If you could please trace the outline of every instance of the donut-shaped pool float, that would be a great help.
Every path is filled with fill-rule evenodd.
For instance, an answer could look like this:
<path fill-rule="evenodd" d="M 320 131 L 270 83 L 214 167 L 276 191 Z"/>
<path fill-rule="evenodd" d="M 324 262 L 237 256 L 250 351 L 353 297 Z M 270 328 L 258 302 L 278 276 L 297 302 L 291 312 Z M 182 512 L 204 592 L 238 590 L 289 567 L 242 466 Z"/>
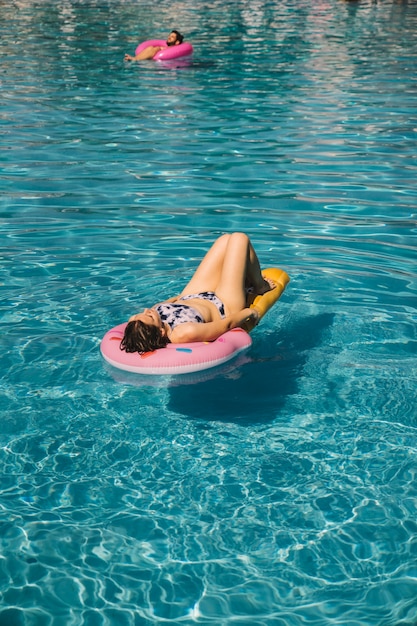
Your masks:
<path fill-rule="evenodd" d="M 233 329 L 225 333 L 213 342 L 198 342 L 183 344 L 169 344 L 165 347 L 151 352 L 141 354 L 137 353 L 126 353 L 120 349 L 120 343 L 123 337 L 126 323 L 117 326 L 106 333 L 101 344 L 101 352 L 106 361 L 115 367 L 128 371 L 141 374 L 182 374 L 194 372 L 210 368 L 224 363 L 250 346 L 252 342 L 248 333 L 239 328 Z"/>
<path fill-rule="evenodd" d="M 153 60 L 162 61 L 171 60 L 184 57 L 189 56 L 193 53 L 193 48 L 191 44 L 186 42 L 168 47 L 165 40 L 149 40 L 142 43 L 136 48 L 135 55 L 139 54 L 144 49 L 150 46 L 154 47 L 163 46 L 164 48 L 156 53 L 153 57 Z"/>
<path fill-rule="evenodd" d="M 103 338 L 100 347 L 102 355 L 109 364 L 119 369 L 140 374 L 159 375 L 168 375 L 185 374 L 205 370 L 222 364 L 233 358 L 252 344 L 249 334 L 256 322 L 252 322 L 244 328 L 235 328 L 225 333 L 212 342 L 198 342 L 179 344 L 169 344 L 165 347 L 146 353 L 128 353 L 120 349 L 120 345 L 127 323 L 123 323 L 109 330 Z M 261 319 L 281 295 L 290 279 L 286 272 L 277 268 L 269 268 L 262 272 L 263 276 L 273 281 L 275 285 L 273 289 L 260 296 L 249 297 L 248 305 L 257 310 Z"/>

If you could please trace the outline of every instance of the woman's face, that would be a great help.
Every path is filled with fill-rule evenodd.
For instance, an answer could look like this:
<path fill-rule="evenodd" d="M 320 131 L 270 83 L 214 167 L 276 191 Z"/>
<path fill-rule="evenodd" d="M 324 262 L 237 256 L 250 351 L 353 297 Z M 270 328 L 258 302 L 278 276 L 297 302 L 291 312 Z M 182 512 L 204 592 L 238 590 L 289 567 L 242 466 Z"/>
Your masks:
<path fill-rule="evenodd" d="M 129 318 L 128 322 L 136 321 L 140 321 L 148 325 L 154 326 L 158 328 L 162 329 L 162 323 L 160 319 L 159 315 L 155 309 L 149 308 L 144 310 L 142 313 L 136 314 Z"/>

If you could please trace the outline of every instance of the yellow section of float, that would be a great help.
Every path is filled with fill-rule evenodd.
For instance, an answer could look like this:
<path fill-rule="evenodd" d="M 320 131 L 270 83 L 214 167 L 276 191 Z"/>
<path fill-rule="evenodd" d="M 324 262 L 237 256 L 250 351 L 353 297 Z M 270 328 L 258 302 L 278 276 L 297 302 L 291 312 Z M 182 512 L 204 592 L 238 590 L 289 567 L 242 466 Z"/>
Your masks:
<path fill-rule="evenodd" d="M 248 306 L 257 310 L 259 314 L 259 319 L 261 319 L 271 307 L 272 307 L 282 294 L 290 280 L 290 278 L 284 270 L 277 268 L 268 268 L 261 271 L 264 278 L 268 279 L 274 283 L 276 287 L 262 295 L 253 296 L 249 293 L 247 305 Z M 242 327 L 249 333 L 256 325 L 255 321 L 251 320 Z"/>

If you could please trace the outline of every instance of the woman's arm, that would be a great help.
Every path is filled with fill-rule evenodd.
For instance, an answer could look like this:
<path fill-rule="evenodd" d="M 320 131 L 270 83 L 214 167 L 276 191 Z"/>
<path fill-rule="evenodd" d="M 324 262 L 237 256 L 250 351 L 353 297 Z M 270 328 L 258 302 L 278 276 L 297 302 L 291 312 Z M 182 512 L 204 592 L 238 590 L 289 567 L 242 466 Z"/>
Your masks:
<path fill-rule="evenodd" d="M 170 336 L 171 343 L 184 343 L 202 341 L 213 341 L 226 332 L 231 329 L 242 326 L 246 322 L 253 319 L 257 322 L 259 318 L 259 314 L 255 309 L 245 308 L 237 313 L 225 318 L 211 322 L 204 323 L 186 322 L 175 327 Z"/>
<path fill-rule="evenodd" d="M 178 295 L 164 300 L 163 301 L 156 304 L 151 308 L 154 308 L 160 305 L 161 304 L 169 303 L 173 303 L 177 301 L 179 297 Z"/>

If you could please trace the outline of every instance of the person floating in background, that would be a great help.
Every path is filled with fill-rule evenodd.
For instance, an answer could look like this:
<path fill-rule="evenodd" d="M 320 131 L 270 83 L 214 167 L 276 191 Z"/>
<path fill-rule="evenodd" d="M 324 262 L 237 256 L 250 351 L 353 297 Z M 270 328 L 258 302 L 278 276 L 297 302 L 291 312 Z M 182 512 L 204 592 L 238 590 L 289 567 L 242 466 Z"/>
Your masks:
<path fill-rule="evenodd" d="M 132 56 L 126 53 L 124 59 L 126 61 L 134 61 L 152 59 L 155 55 L 158 52 L 166 47 L 176 46 L 182 43 L 184 38 L 177 30 L 172 30 L 168 37 L 166 41 L 166 46 L 149 46 L 142 50 L 139 54 Z"/>
<path fill-rule="evenodd" d="M 130 317 L 121 344 L 121 349 L 130 352 L 145 353 L 164 347 L 169 343 L 180 343 L 204 341 L 213 341 L 232 328 L 239 327 L 250 320 L 257 322 L 259 318 L 258 311 L 247 307 L 247 293 L 262 295 L 275 287 L 274 282 L 263 279 L 257 255 L 247 235 L 240 232 L 230 234 L 225 234 L 218 238 L 204 257 L 193 276 L 179 296 L 173 297 Z"/>

